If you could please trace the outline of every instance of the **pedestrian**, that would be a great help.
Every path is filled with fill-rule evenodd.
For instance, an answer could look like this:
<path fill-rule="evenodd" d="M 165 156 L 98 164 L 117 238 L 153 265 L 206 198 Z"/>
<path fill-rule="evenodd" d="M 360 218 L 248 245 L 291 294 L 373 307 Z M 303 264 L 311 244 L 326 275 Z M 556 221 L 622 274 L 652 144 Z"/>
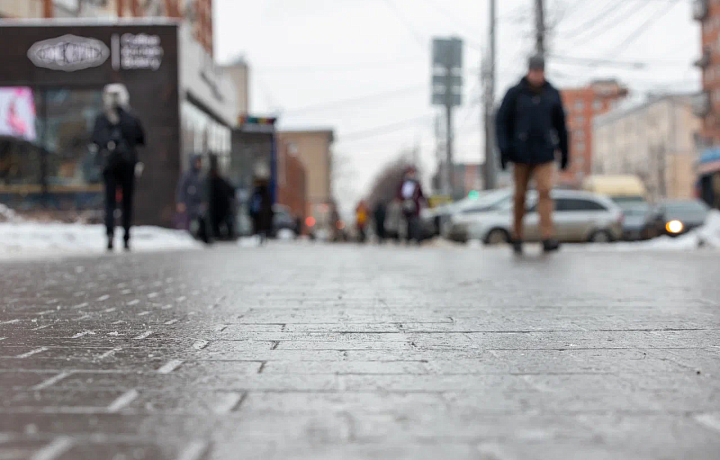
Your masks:
<path fill-rule="evenodd" d="M 358 241 L 363 244 L 366 240 L 366 230 L 369 218 L 369 208 L 367 204 L 364 200 L 361 200 L 356 209 L 356 227 L 358 234 Z"/>
<path fill-rule="evenodd" d="M 176 195 L 177 211 L 182 220 L 182 228 L 189 230 L 194 227 L 198 229 L 197 236 L 208 243 L 208 232 L 198 230 L 203 226 L 203 213 L 205 209 L 205 184 L 202 175 L 202 156 L 198 154 L 191 156 L 188 170 L 182 176 L 179 182 Z"/>
<path fill-rule="evenodd" d="M 559 249 L 559 242 L 555 239 L 552 217 L 554 205 L 551 195 L 554 171 L 553 163 L 559 150 L 561 169 L 566 170 L 569 162 L 568 150 L 569 140 L 564 111 L 560 94 L 545 78 L 545 62 L 542 56 L 532 56 L 529 61 L 529 69 L 527 75 L 515 86 L 508 90 L 496 117 L 496 131 L 498 146 L 501 153 L 501 166 L 504 171 L 509 163 L 514 163 L 514 216 L 512 242 L 515 254 L 522 254 L 523 234 L 523 220 L 525 212 L 526 194 L 531 177 L 535 179 L 538 196 L 538 211 L 540 215 L 540 224 L 544 252 L 551 252 Z"/>
<path fill-rule="evenodd" d="M 397 191 L 397 199 L 401 205 L 402 213 L 405 220 L 407 230 L 406 235 L 406 242 L 409 243 L 414 240 L 417 244 L 421 244 L 420 217 L 421 206 L 425 199 L 421 184 L 417 178 L 417 171 L 415 167 L 411 165 L 406 171 L 403 179 Z"/>
<path fill-rule="evenodd" d="M 375 226 L 375 230 L 378 240 L 378 244 L 383 244 L 385 240 L 386 236 L 385 224 L 387 211 L 386 204 L 381 200 L 376 203 L 373 213 L 374 220 Z"/>
<path fill-rule="evenodd" d="M 250 213 L 253 223 L 253 234 L 259 237 L 260 244 L 264 244 L 267 238 L 272 232 L 273 217 L 272 198 L 268 179 L 264 176 L 256 176 L 253 192 L 250 201 Z"/>
<path fill-rule="evenodd" d="M 234 239 L 234 204 L 235 190 L 233 186 L 223 177 L 219 167 L 217 156 L 210 154 L 210 166 L 207 179 L 208 201 L 208 215 L 212 232 L 212 236 L 217 239 L 223 239 L 230 240 Z"/>
<path fill-rule="evenodd" d="M 138 162 L 137 146 L 145 146 L 145 134 L 141 121 L 130 111 L 129 94 L 126 87 L 121 84 L 110 84 L 105 87 L 103 93 L 103 112 L 96 118 L 91 139 L 91 149 L 98 153 L 102 166 L 102 172 L 105 188 L 105 220 L 108 251 L 112 251 L 114 243 L 115 211 L 117 204 L 117 193 L 119 188 L 122 195 L 121 203 L 122 223 L 124 230 L 124 250 L 130 250 L 130 231 L 132 223 L 134 185 L 136 177 L 142 173 L 142 163 Z"/>

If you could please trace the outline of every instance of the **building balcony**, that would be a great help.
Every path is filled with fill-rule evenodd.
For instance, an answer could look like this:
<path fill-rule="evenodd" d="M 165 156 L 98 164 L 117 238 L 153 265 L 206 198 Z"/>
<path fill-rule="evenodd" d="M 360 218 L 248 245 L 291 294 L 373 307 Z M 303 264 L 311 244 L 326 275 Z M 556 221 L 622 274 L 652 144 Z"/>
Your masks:
<path fill-rule="evenodd" d="M 696 116 L 701 117 L 706 117 L 711 111 L 711 101 L 710 92 L 704 91 L 694 96 L 691 103 L 693 112 Z"/>
<path fill-rule="evenodd" d="M 709 13 L 709 0 L 694 0 L 693 5 L 693 18 L 698 21 L 702 21 L 706 19 Z"/>

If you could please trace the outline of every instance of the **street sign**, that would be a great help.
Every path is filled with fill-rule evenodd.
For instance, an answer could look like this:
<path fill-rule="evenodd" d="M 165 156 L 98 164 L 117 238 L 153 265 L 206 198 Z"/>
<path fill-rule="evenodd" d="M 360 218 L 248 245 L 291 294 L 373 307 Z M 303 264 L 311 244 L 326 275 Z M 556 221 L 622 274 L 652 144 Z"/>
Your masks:
<path fill-rule="evenodd" d="M 445 38 L 434 38 L 432 48 L 433 59 L 432 63 L 431 96 L 431 104 L 449 107 L 461 106 L 462 102 L 463 80 L 463 72 L 462 68 L 463 60 L 462 54 L 463 50 L 463 43 L 461 39 L 455 38 L 443 39 Z"/>

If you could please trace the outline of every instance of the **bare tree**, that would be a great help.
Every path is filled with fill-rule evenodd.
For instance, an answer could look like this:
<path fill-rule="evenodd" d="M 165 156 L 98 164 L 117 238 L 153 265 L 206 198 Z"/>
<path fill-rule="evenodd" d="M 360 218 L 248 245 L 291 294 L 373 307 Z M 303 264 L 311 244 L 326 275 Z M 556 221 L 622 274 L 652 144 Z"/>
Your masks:
<path fill-rule="evenodd" d="M 368 196 L 369 203 L 373 206 L 379 202 L 387 203 L 391 201 L 395 198 L 398 188 L 408 167 L 414 166 L 412 159 L 412 151 L 408 151 L 403 153 L 399 158 L 392 162 L 387 164 L 377 175 L 374 181 L 370 192 Z"/>

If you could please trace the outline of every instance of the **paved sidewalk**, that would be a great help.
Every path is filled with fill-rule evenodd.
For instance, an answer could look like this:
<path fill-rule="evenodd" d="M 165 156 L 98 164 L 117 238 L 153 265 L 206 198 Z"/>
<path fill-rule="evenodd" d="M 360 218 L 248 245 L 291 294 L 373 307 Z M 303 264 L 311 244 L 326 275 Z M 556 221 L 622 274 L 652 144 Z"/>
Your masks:
<path fill-rule="evenodd" d="M 561 253 L 549 258 L 533 254 L 517 261 L 505 251 L 450 248 L 387 248 L 280 244 L 263 249 L 220 246 L 207 251 L 111 256 L 60 261 L 0 264 L 0 459 L 377 459 L 661 459 L 716 459 L 720 450 L 720 288 L 717 252 L 673 253 Z"/>

